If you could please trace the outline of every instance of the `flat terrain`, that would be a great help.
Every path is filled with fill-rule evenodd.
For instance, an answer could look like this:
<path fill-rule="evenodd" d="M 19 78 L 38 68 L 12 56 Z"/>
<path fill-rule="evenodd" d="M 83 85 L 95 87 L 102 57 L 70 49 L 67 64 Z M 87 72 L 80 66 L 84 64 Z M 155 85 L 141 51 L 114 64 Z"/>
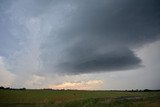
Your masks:
<path fill-rule="evenodd" d="M 0 107 L 160 107 L 160 91 L 154 92 L 135 92 L 115 91 L 91 91 L 73 90 L 0 90 Z"/>

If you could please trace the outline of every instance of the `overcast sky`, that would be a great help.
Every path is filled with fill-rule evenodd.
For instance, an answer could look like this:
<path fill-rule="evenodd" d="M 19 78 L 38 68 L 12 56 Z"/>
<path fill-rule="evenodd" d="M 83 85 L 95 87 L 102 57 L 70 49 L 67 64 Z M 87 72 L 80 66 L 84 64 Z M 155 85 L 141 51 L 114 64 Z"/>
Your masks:
<path fill-rule="evenodd" d="M 32 88 L 51 88 L 58 89 L 56 88 L 75 89 L 100 89 L 104 90 L 111 89 L 160 89 L 159 80 L 160 82 L 160 2 L 157 0 L 0 0 L 0 86 L 19 88 L 21 87 Z"/>

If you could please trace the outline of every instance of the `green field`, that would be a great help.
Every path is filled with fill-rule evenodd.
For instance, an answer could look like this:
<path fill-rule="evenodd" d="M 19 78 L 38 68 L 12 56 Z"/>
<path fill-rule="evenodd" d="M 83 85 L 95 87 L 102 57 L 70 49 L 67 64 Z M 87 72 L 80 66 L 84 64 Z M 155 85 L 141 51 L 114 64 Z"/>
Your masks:
<path fill-rule="evenodd" d="M 70 90 L 0 90 L 0 107 L 160 107 L 160 92 L 134 92 L 116 91 L 90 91 Z"/>

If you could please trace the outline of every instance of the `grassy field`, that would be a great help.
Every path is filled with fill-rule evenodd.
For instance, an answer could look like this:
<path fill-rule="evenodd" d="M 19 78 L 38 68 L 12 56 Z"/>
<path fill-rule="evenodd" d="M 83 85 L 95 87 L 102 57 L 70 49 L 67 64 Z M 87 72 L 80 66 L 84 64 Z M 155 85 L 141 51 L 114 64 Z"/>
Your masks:
<path fill-rule="evenodd" d="M 160 92 L 129 92 L 121 91 L 123 92 L 109 91 L 90 91 L 70 90 L 0 90 L 0 107 L 160 107 Z"/>

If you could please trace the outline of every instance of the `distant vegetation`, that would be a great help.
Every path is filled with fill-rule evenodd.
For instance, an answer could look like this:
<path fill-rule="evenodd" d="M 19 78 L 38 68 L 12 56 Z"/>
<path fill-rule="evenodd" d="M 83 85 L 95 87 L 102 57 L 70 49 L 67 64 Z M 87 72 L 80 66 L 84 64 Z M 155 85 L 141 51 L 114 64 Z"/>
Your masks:
<path fill-rule="evenodd" d="M 37 90 L 29 89 L 22 88 L 18 89 L 0 87 L 0 107 L 159 107 L 160 103 L 160 91 L 158 90 L 151 90 L 147 89 L 143 90 L 118 90 L 102 91 L 72 90 L 66 90 L 62 89 L 62 90 L 42 89 Z"/>
<path fill-rule="evenodd" d="M 146 89 L 142 90 L 134 89 L 136 90 L 131 89 L 133 90 L 106 90 L 109 91 L 116 91 L 114 92 L 119 91 L 133 92 L 151 92 L 160 91 L 160 89 L 158 90 L 154 90 Z M 22 87 L 24 88 L 13 88 L 0 86 L 0 89 L 7 90 L 26 90 L 26 88 Z M 73 90 L 71 89 L 53 89 L 49 88 L 45 88 L 43 89 L 37 89 L 40 90 Z M 76 90 L 78 89 L 73 89 Z M 35 88 L 34 90 L 36 90 Z"/>

